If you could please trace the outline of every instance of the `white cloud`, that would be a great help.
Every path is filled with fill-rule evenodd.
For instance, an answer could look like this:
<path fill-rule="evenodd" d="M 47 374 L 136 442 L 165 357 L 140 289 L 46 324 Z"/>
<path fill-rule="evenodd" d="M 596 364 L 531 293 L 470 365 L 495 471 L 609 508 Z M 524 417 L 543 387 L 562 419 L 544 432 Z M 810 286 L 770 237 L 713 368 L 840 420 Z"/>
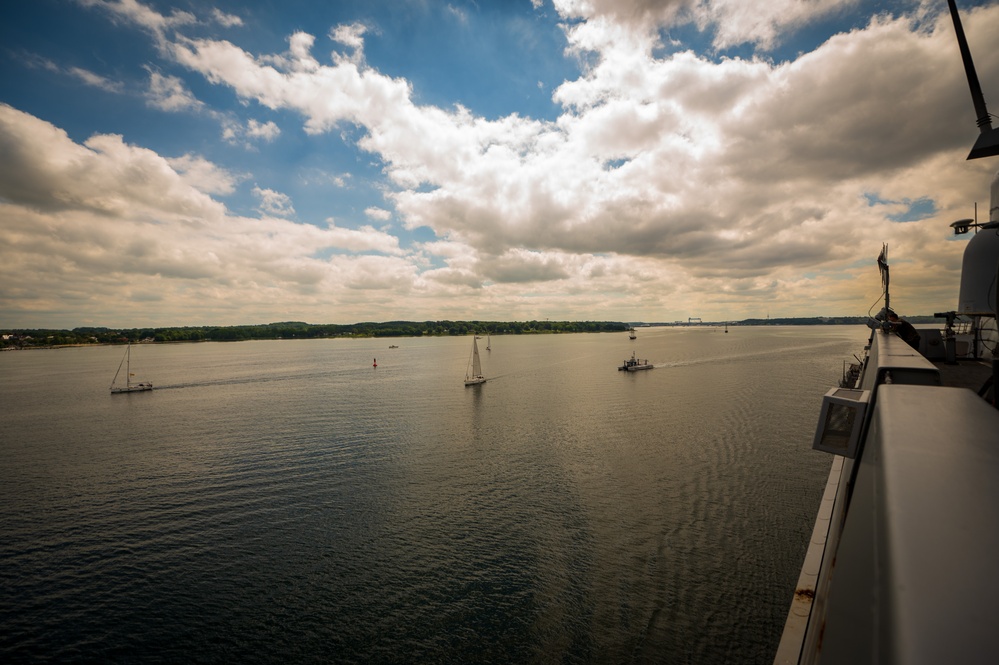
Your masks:
<path fill-rule="evenodd" d="M 110 92 L 119 93 L 123 90 L 122 82 L 114 81 L 85 69 L 77 67 L 72 67 L 67 71 L 72 75 L 88 85 Z"/>
<path fill-rule="evenodd" d="M 272 141 L 280 135 L 280 130 L 276 124 L 272 121 L 268 121 L 264 123 L 251 119 L 247 122 L 246 135 L 251 138 L 258 138 L 268 142 Z"/>
<path fill-rule="evenodd" d="M 701 31 L 714 30 L 714 47 L 722 49 L 749 43 L 766 50 L 776 45 L 785 32 L 791 32 L 834 13 L 858 5 L 860 0 L 769 0 L 758 2 L 743 0 L 554 0 L 555 9 L 564 17 L 572 19 L 585 19 L 586 23 L 578 26 L 577 44 L 590 49 L 600 49 L 600 43 L 620 42 L 621 38 L 656 41 L 659 29 L 693 23 Z"/>
<path fill-rule="evenodd" d="M 181 157 L 166 160 L 169 165 L 181 178 L 185 183 L 197 190 L 209 194 L 231 194 L 235 189 L 236 184 L 241 178 L 197 155 L 188 154 Z"/>
<path fill-rule="evenodd" d="M 989 166 L 962 160 L 976 134 L 949 18 L 881 16 L 787 63 L 751 58 L 710 59 L 688 51 L 661 53 L 657 28 L 698 20 L 714 28 L 717 46 L 750 42 L 767 48 L 814 17 L 836 11 L 843 4 L 821 0 L 807 16 L 801 3 L 749 3 L 755 14 L 727 2 L 558 1 L 571 51 L 587 57 L 583 74 L 553 91 L 562 114 L 552 123 L 515 115 L 486 119 L 460 106 L 445 108 L 416 104 L 410 82 L 382 74 L 355 57 L 314 58 L 312 35 L 295 33 L 283 54 L 253 54 L 229 42 L 178 37 L 168 46 L 177 62 L 253 104 L 300 113 L 308 134 L 337 131 L 369 152 L 387 176 L 382 193 L 405 228 L 429 227 L 439 240 L 405 251 L 393 235 L 370 228 L 320 228 L 279 218 L 295 214 L 291 199 L 261 183 L 255 188 L 265 219 L 235 218 L 207 194 L 229 194 L 239 178 L 189 156 L 171 161 L 112 136 L 95 136 L 80 146 L 50 124 L 5 107 L 0 149 L 13 158 L 0 166 L 0 194 L 15 242 L 11 264 L 38 275 L 24 257 L 47 257 L 46 285 L 64 271 L 80 279 L 109 259 L 111 249 L 125 256 L 127 269 L 148 277 L 140 286 L 175 303 L 207 294 L 207 282 L 245 299 L 245 313 L 286 304 L 316 313 L 331 302 L 363 319 L 373 303 L 405 293 L 390 315 L 443 316 L 461 306 L 499 319 L 544 316 L 632 318 L 635 312 L 657 312 L 659 319 L 679 318 L 683 310 L 719 320 L 758 315 L 761 301 L 776 315 L 846 314 L 875 299 L 880 287 L 872 261 L 884 241 L 902 258 L 896 296 L 917 312 L 952 309 L 962 242 L 944 242 L 948 222 L 964 216 L 986 188 Z M 938 210 L 931 218 L 902 225 L 890 221 L 891 206 L 871 206 L 871 197 L 887 201 L 931 199 Z M 999 5 L 976 9 L 966 23 L 972 41 L 999 33 Z M 276 124 L 229 120 L 232 141 L 278 136 Z M 366 31 L 349 25 L 330 37 L 361 55 Z M 999 60 L 978 60 L 981 80 L 999 80 Z M 323 179 L 342 187 L 350 176 L 322 174 Z M 205 185 L 191 186 L 199 168 L 208 174 Z M 364 211 L 374 221 L 389 212 L 371 207 Z"/>
<path fill-rule="evenodd" d="M 194 24 L 198 21 L 193 14 L 179 10 L 173 10 L 170 15 L 163 15 L 135 0 L 77 0 L 80 4 L 90 7 L 97 7 L 106 11 L 114 18 L 136 24 L 161 38 L 171 29 Z"/>
<path fill-rule="evenodd" d="M 905 19 L 876 18 L 867 29 L 841 35 L 790 64 L 728 58 L 716 63 L 687 52 L 655 56 L 656 36 L 619 19 L 660 22 L 700 7 L 737 24 L 735 5 L 645 4 L 639 2 L 613 7 L 609 4 L 558 5 L 564 15 L 599 16 L 568 29 L 569 44 L 582 51 L 596 50 L 600 56 L 581 78 L 562 84 L 553 95 L 566 109 L 555 124 L 514 116 L 487 121 L 460 107 L 450 110 L 415 105 L 408 83 L 340 59 L 308 68 L 282 67 L 279 57 L 255 57 L 227 42 L 191 41 L 177 47 L 177 59 L 215 82 L 231 86 L 241 97 L 304 114 L 307 132 L 327 131 L 345 121 L 365 129 L 358 145 L 379 157 L 396 188 L 390 195 L 406 227 L 430 226 L 440 237 L 453 237 L 494 258 L 472 266 L 484 281 L 490 267 L 499 281 L 525 279 L 563 280 L 579 267 L 535 258 L 551 251 L 587 255 L 608 253 L 681 262 L 696 284 L 700 275 L 728 281 L 733 295 L 759 293 L 759 281 L 790 294 L 794 280 L 773 278 L 807 268 L 839 267 L 871 232 L 886 240 L 901 236 L 898 228 L 864 204 L 863 193 L 879 185 L 865 180 L 904 170 L 917 176 L 902 197 L 919 198 L 934 187 L 927 166 L 937 152 L 964 145 L 963 131 L 951 121 L 965 106 L 960 75 L 926 76 L 926 72 L 958 68 L 945 16 L 936 30 L 917 29 Z M 984 34 L 999 18 L 995 8 L 975 21 Z M 798 25 L 803 17 L 790 9 L 783 19 L 759 25 Z M 298 61 L 311 59 L 300 36 L 292 50 Z M 775 34 L 760 30 L 745 33 L 766 44 Z M 823 3 L 818 10 L 834 11 L 836 3 Z M 509 257 L 536 257 L 518 264 Z"/>
<path fill-rule="evenodd" d="M 370 300 L 380 290 L 406 289 L 414 282 L 416 270 L 394 237 L 367 226 L 355 230 L 330 225 L 325 229 L 272 217 L 258 219 L 232 216 L 205 192 L 230 193 L 236 178 L 194 154 L 169 160 L 110 135 L 95 135 L 83 144 L 74 143 L 60 128 L 0 103 L 0 147 L 6 158 L 0 162 L 0 218 L 4 219 L 5 242 L 0 247 L 0 278 L 7 286 L 0 294 L 0 309 L 6 321 L 67 319 L 104 325 L 174 324 L 180 321 L 207 321 L 213 323 L 250 323 L 270 320 L 273 312 L 294 311 L 298 318 L 316 319 L 332 299 L 348 304 L 362 291 Z M 261 197 L 280 208 L 291 202 L 278 193 L 259 188 Z"/>
<path fill-rule="evenodd" d="M 239 27 L 243 25 L 242 19 L 236 15 L 227 14 L 216 8 L 212 9 L 212 17 L 216 22 L 225 27 Z"/>
<path fill-rule="evenodd" d="M 381 221 L 387 221 L 392 218 L 392 213 L 390 211 L 380 208 L 372 206 L 365 209 L 365 215 L 370 218 Z"/>
<path fill-rule="evenodd" d="M 244 126 L 239 119 L 230 114 L 214 113 L 212 115 L 221 121 L 221 135 L 223 140 L 232 145 L 240 145 L 249 150 L 255 149 L 253 141 L 262 141 L 266 143 L 274 141 L 281 133 L 280 129 L 273 121 L 261 122 L 250 118 Z"/>
<path fill-rule="evenodd" d="M 280 128 L 272 121 L 261 122 L 251 118 L 243 125 L 240 120 L 229 114 L 207 109 L 205 104 L 196 98 L 188 89 L 183 80 L 176 76 L 164 75 L 154 69 L 147 67 L 150 76 L 146 99 L 149 106 L 168 112 L 203 112 L 221 122 L 222 138 L 230 144 L 242 144 L 249 149 L 253 147 L 252 141 L 261 140 L 265 142 L 274 141 L 281 133 Z"/>
<path fill-rule="evenodd" d="M 196 99 L 180 78 L 173 76 L 165 76 L 153 69 L 147 68 L 150 76 L 148 89 L 146 95 L 149 105 L 164 111 L 175 112 L 192 110 L 196 111 L 203 108 L 203 103 Z"/>
<path fill-rule="evenodd" d="M 367 32 L 367 27 L 363 24 L 357 23 L 346 25 L 339 25 L 332 28 L 329 34 L 330 39 L 356 50 L 362 50 L 364 45 L 363 35 Z"/>
<path fill-rule="evenodd" d="M 773 0 L 763 3 L 748 3 L 737 0 L 712 0 L 699 2 L 692 11 L 698 27 L 703 30 L 710 26 L 717 26 L 713 46 L 722 49 L 746 43 L 752 43 L 764 49 L 769 49 L 776 45 L 785 31 L 795 30 L 835 12 L 856 6 L 860 0 Z"/>
<path fill-rule="evenodd" d="M 330 39 L 341 44 L 353 50 L 352 54 L 345 56 L 334 52 L 333 57 L 336 62 L 361 66 L 364 61 L 364 41 L 363 37 L 369 28 L 360 22 L 355 24 L 334 26 L 329 35 Z"/>
<path fill-rule="evenodd" d="M 367 225 L 363 226 L 358 229 L 350 229 L 337 227 L 332 219 L 327 219 L 327 234 L 330 244 L 338 248 L 358 252 L 377 252 L 400 256 L 404 254 L 399 245 L 398 238 Z"/>
<path fill-rule="evenodd" d="M 291 48 L 287 54 L 257 58 L 230 43 L 205 40 L 183 40 L 173 45 L 173 53 L 179 63 L 203 74 L 212 82 L 230 85 L 240 97 L 255 100 L 270 108 L 293 108 L 308 116 L 306 131 L 312 133 L 327 131 L 343 121 L 360 123 L 372 115 L 379 117 L 394 106 L 409 103 L 410 86 L 404 81 L 391 79 L 361 68 L 355 63 L 340 59 L 335 66 L 319 66 L 306 50 L 306 46 L 311 44 L 311 36 L 299 34 L 291 39 Z"/>
<path fill-rule="evenodd" d="M 285 217 L 294 215 L 295 213 L 291 200 L 287 195 L 270 189 L 254 187 L 252 191 L 253 195 L 260 199 L 259 210 L 265 213 Z"/>
<path fill-rule="evenodd" d="M 224 208 L 208 196 L 189 187 L 165 160 L 152 151 L 126 144 L 119 135 L 94 135 L 81 145 L 71 141 L 63 130 L 4 104 L 0 104 L 0 143 L 5 159 L 0 161 L 0 198 L 12 204 L 30 206 L 54 211 L 82 210 L 112 217 L 148 217 L 165 208 L 177 215 L 193 219 L 213 219 L 222 216 Z"/>
<path fill-rule="evenodd" d="M 516 248 L 505 251 L 503 255 L 484 260 L 481 273 L 488 279 L 506 283 L 547 282 L 567 279 L 574 273 L 573 256 L 562 256 L 554 253 L 533 251 Z"/>

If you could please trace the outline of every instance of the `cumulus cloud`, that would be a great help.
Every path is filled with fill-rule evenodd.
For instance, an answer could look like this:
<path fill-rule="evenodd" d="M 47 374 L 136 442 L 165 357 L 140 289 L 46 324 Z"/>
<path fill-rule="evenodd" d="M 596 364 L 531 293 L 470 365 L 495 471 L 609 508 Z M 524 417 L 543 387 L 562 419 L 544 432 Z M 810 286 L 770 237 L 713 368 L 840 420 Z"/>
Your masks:
<path fill-rule="evenodd" d="M 361 124 L 363 119 L 373 114 L 381 116 L 395 105 L 409 103 L 410 89 L 406 81 L 392 79 L 363 68 L 348 59 L 337 59 L 335 66 L 320 66 L 309 51 L 315 38 L 304 33 L 297 33 L 289 39 L 289 49 L 286 53 L 257 58 L 231 43 L 199 39 L 183 39 L 173 45 L 173 54 L 179 63 L 203 74 L 212 82 L 230 85 L 240 97 L 254 100 L 272 109 L 293 108 L 307 116 L 306 131 L 313 133 L 328 131 L 343 121 Z"/>
<path fill-rule="evenodd" d="M 713 43 L 716 48 L 721 49 L 746 43 L 752 43 L 767 51 L 778 43 L 783 33 L 795 30 L 833 13 L 858 4 L 860 0 L 775 0 L 770 2 L 749 4 L 738 0 L 711 0 L 696 3 L 692 11 L 696 23 L 702 31 L 710 26 L 717 27 Z"/>
<path fill-rule="evenodd" d="M 164 76 L 159 72 L 150 68 L 149 72 L 150 78 L 146 98 L 150 106 L 164 111 L 173 112 L 202 109 L 204 105 L 194 97 L 180 78 L 173 76 Z"/>
<path fill-rule="evenodd" d="M 347 25 L 338 25 L 331 29 L 329 36 L 333 41 L 340 43 L 358 52 L 363 52 L 364 42 L 363 36 L 368 30 L 367 26 L 361 23 L 354 23 Z"/>
<path fill-rule="evenodd" d="M 167 31 L 180 27 L 194 24 L 198 21 L 192 13 L 174 9 L 169 15 L 164 15 L 145 5 L 135 0 L 76 0 L 84 6 L 99 8 L 107 12 L 113 19 L 133 23 L 160 37 L 164 36 Z"/>
<path fill-rule="evenodd" d="M 264 219 L 233 218 L 209 195 L 231 191 L 235 176 L 216 175 L 215 183 L 195 189 L 186 174 L 211 165 L 168 161 L 113 136 L 96 136 L 78 145 L 52 125 L 9 109 L 0 147 L 15 159 L 0 166 L 0 196 L 28 229 L 43 208 L 66 215 L 155 220 L 172 228 L 210 224 L 212 231 L 171 242 L 151 233 L 121 250 L 143 258 L 145 266 L 190 280 L 218 279 L 265 299 L 289 283 L 304 302 L 324 289 L 349 303 L 355 291 L 407 293 L 407 307 L 448 308 L 461 294 L 494 308 L 498 319 L 544 310 L 582 312 L 668 311 L 681 304 L 724 313 L 763 300 L 805 316 L 838 303 L 853 312 L 867 292 L 850 280 L 871 270 L 857 261 L 889 241 L 896 256 L 908 256 L 910 277 L 898 294 L 931 309 L 950 308 L 956 273 L 961 244 L 942 242 L 947 222 L 962 216 L 988 180 L 986 166 L 961 162 L 975 131 L 948 16 L 875 16 L 867 26 L 837 36 L 790 62 L 774 62 L 765 57 L 711 58 L 688 51 L 662 52 L 660 30 L 690 22 L 713 33 L 717 49 L 746 42 L 768 50 L 786 34 L 849 4 L 832 0 L 743 4 L 718 0 L 557 0 L 570 52 L 587 57 L 583 73 L 552 92 L 562 111 L 554 122 L 513 115 L 486 119 L 459 105 L 447 108 L 417 104 L 409 81 L 381 73 L 363 61 L 364 26 L 339 26 L 328 36 L 350 52 L 317 59 L 313 35 L 295 32 L 282 53 L 255 54 L 227 41 L 173 35 L 162 43 L 176 63 L 232 90 L 242 101 L 299 113 L 309 135 L 338 131 L 370 154 L 384 171 L 394 216 L 408 229 L 430 228 L 438 239 L 405 253 L 390 234 L 372 229 L 319 228 L 282 219 L 295 214 L 290 198 L 261 184 L 254 188 Z M 165 35 L 187 19 L 146 16 L 136 2 L 99 3 Z M 924 219 L 898 225 L 898 209 L 877 202 L 925 200 L 934 213 Z M 976 9 L 969 33 L 999 35 L 999 5 Z M 232 138 L 277 136 L 277 126 L 231 123 Z M 979 60 L 981 80 L 999 80 L 999 60 Z M 124 187 L 99 186 L 111 166 L 124 168 Z M 379 222 L 388 211 L 368 207 L 364 213 Z M 77 250 L 67 262 L 81 266 L 87 258 Z"/>
<path fill-rule="evenodd" d="M 270 142 L 275 140 L 282 132 L 274 121 L 263 122 L 250 118 L 245 124 L 231 114 L 224 113 L 208 109 L 205 104 L 196 98 L 179 77 L 163 74 L 147 66 L 150 76 L 147 90 L 145 94 L 148 105 L 163 111 L 172 112 L 202 112 L 219 121 L 222 129 L 222 139 L 231 144 L 241 144 L 252 149 L 254 141 Z"/>
<path fill-rule="evenodd" d="M 248 149 L 254 149 L 254 141 L 272 142 L 280 136 L 281 130 L 273 121 L 261 122 L 254 119 L 247 120 L 245 124 L 232 114 L 225 114 L 213 112 L 213 116 L 220 120 L 222 130 L 221 135 L 223 140 L 232 145 L 241 145 Z"/>
<path fill-rule="evenodd" d="M 365 209 L 365 215 L 370 218 L 381 221 L 387 221 L 391 218 L 392 214 L 390 211 L 373 206 Z"/>
<path fill-rule="evenodd" d="M 214 21 L 225 27 L 238 27 L 243 25 L 242 19 L 236 15 L 227 14 L 216 8 L 213 8 L 211 15 Z"/>
<path fill-rule="evenodd" d="M 657 34 L 651 27 L 695 19 L 716 24 L 719 44 L 730 44 L 736 32 L 766 47 L 781 29 L 804 24 L 810 17 L 796 1 L 747 13 L 725 2 L 557 2 L 563 17 L 587 19 L 566 28 L 571 49 L 599 54 L 581 78 L 563 83 L 552 96 L 566 110 L 554 124 L 513 115 L 488 121 L 459 106 L 451 110 L 415 105 L 409 84 L 342 57 L 323 65 L 311 56 L 312 37 L 294 34 L 287 54 L 255 56 L 225 41 L 180 40 L 173 49 L 178 62 L 272 109 L 292 109 L 304 115 L 306 131 L 318 134 L 346 122 L 364 129 L 359 146 L 378 156 L 397 189 L 389 195 L 406 227 L 430 226 L 440 237 L 454 237 L 493 257 L 518 256 L 517 252 L 614 253 L 682 261 L 692 273 L 752 281 L 787 267 L 816 266 L 842 260 L 874 227 L 886 239 L 896 232 L 865 203 L 866 177 L 904 170 L 918 175 L 917 188 L 929 183 L 926 167 L 934 155 L 964 143 L 964 132 L 950 119 L 959 116 L 965 95 L 946 16 L 920 30 L 908 18 L 875 17 L 867 28 L 838 36 L 795 61 L 781 64 L 759 59 L 709 60 L 686 51 L 656 56 Z M 505 264 L 497 259 L 490 263 L 499 279 L 563 278 L 567 270 L 552 263 Z M 982 10 L 974 23 L 985 34 L 999 19 L 999 9 Z M 344 30 L 337 39 L 361 50 L 363 30 Z M 814 6 L 818 14 L 834 11 L 843 4 L 831 0 Z"/>
<path fill-rule="evenodd" d="M 513 283 L 546 282 L 568 278 L 571 272 L 564 264 L 565 258 L 556 255 L 522 249 L 510 249 L 499 257 L 495 257 L 483 262 L 483 273 L 487 278 L 502 282 Z"/>
<path fill-rule="evenodd" d="M 589 42 L 586 48 L 599 48 L 600 38 L 610 38 L 614 32 L 644 39 L 655 39 L 659 30 L 692 23 L 701 31 L 714 31 L 714 48 L 723 49 L 748 43 L 766 50 L 772 48 L 786 32 L 791 32 L 836 12 L 858 4 L 858 0 L 775 0 L 763 2 L 749 2 L 745 0 L 554 0 L 555 7 L 562 16 L 572 19 L 585 19 L 589 26 L 581 26 L 580 35 Z"/>
<path fill-rule="evenodd" d="M 404 254 L 399 245 L 398 238 L 366 225 L 356 229 L 338 228 L 332 219 L 327 219 L 327 234 L 332 240 L 336 247 L 356 252 L 376 252 L 400 256 Z"/>
<path fill-rule="evenodd" d="M 282 193 L 266 188 L 254 187 L 252 191 L 253 195 L 260 199 L 259 209 L 265 213 L 285 217 L 294 215 L 295 213 L 290 197 Z"/>
<path fill-rule="evenodd" d="M 235 189 L 236 185 L 241 178 L 197 155 L 188 154 L 177 158 L 167 158 L 166 160 L 169 165 L 181 178 L 187 185 L 207 194 L 231 194 Z"/>
<path fill-rule="evenodd" d="M 194 313 L 212 311 L 205 320 L 214 324 L 264 321 L 275 311 L 315 312 L 330 296 L 350 300 L 352 292 L 393 289 L 413 282 L 414 266 L 400 249 L 397 238 L 367 226 L 357 229 L 312 226 L 269 216 L 258 219 L 234 216 L 208 194 L 231 192 L 238 178 L 195 154 L 168 160 L 149 150 L 130 145 L 115 135 L 96 135 L 79 145 L 52 124 L 0 103 L 0 148 L 6 156 L 0 163 L 0 215 L 4 219 L 5 241 L 0 248 L 0 280 L 9 285 L 0 296 L 0 310 L 13 317 L 28 308 L 37 316 L 69 316 L 82 323 L 135 325 L 142 321 L 176 324 L 180 309 Z M 257 187 L 265 203 L 285 212 L 291 203 L 279 193 Z M 123 302 L 129 306 L 128 320 L 122 320 Z M 230 302 L 239 302 L 239 308 L 227 314 Z"/>
<path fill-rule="evenodd" d="M 0 161 L 0 198 L 10 203 L 54 211 L 81 210 L 117 218 L 127 216 L 149 216 L 166 206 L 176 214 L 194 219 L 214 219 L 223 214 L 223 207 L 206 195 L 188 186 L 163 158 L 152 151 L 126 144 L 120 135 L 94 135 L 81 145 L 71 141 L 63 130 L 4 104 L 0 104 L 0 147 L 6 158 Z"/>
<path fill-rule="evenodd" d="M 272 121 L 268 121 L 264 123 L 259 122 L 253 119 L 247 121 L 246 131 L 246 135 L 251 138 L 257 138 L 266 141 L 273 141 L 280 133 L 279 127 Z"/>

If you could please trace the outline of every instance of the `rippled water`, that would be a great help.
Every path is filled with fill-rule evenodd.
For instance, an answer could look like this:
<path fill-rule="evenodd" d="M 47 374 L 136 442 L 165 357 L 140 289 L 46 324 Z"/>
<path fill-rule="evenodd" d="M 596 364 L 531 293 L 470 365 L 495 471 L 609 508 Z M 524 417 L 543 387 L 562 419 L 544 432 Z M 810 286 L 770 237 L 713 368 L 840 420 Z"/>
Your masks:
<path fill-rule="evenodd" d="M 109 396 L 108 386 L 124 349 L 109 347 L 0 353 L 0 661 L 239 662 L 758 663 L 772 661 L 830 459 L 809 449 L 821 395 L 839 379 L 843 361 L 863 346 L 867 329 L 854 327 L 762 327 L 730 329 L 640 329 L 634 343 L 622 334 L 492 337 L 492 352 L 481 351 L 488 384 L 468 389 L 462 383 L 471 339 L 323 340 L 133 346 L 132 371 L 157 385 L 154 392 Z M 626 373 L 615 369 L 633 351 L 656 364 L 654 371 Z"/>

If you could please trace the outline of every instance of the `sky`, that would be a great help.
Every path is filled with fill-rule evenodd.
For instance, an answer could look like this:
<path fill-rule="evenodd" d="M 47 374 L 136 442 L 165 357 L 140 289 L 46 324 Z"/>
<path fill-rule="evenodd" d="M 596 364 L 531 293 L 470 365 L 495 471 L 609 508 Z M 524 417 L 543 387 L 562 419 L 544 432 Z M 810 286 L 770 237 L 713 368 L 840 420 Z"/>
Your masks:
<path fill-rule="evenodd" d="M 892 269 L 892 304 L 903 316 L 955 309 L 966 236 L 952 237 L 950 222 L 989 215 L 989 184 L 999 159 L 964 160 L 979 132 L 946 1 L 938 0 L 419 0 L 267 1 L 9 0 L 0 8 L 0 328 L 136 327 L 423 320 L 733 321 L 763 317 L 861 316 L 880 308 L 881 283 L 875 260 L 886 242 Z M 999 110 L 999 2 L 958 0 L 985 98 Z"/>

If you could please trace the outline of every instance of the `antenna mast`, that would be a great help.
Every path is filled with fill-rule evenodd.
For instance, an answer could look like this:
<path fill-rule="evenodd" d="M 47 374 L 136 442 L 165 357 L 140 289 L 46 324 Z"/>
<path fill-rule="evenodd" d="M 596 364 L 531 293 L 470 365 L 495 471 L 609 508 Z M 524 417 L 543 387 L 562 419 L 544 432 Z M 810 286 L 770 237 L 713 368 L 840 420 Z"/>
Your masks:
<path fill-rule="evenodd" d="M 890 310 L 890 296 L 889 291 L 890 277 L 888 259 L 888 245 L 883 243 L 883 247 L 877 261 L 882 280 L 885 303 L 885 317 L 882 322 L 882 327 L 886 332 L 891 328 L 887 317 Z"/>
<path fill-rule="evenodd" d="M 983 157 L 999 155 L 999 130 L 993 128 L 973 61 L 957 8 L 955 0 L 947 0 L 954 25 L 956 35 L 967 77 L 980 131 L 980 135 L 968 156 L 969 160 Z"/>

